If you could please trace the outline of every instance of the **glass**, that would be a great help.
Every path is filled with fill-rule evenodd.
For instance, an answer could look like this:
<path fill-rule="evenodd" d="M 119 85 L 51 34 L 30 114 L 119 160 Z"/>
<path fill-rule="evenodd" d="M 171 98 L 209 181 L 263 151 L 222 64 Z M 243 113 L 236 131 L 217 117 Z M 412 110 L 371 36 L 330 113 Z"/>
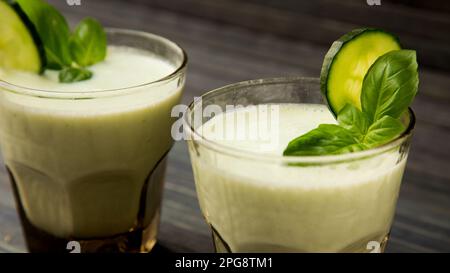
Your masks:
<path fill-rule="evenodd" d="M 173 72 L 165 77 L 136 86 L 106 90 L 81 90 L 77 92 L 49 91 L 21 87 L 0 80 L 0 142 L 3 159 L 11 179 L 28 249 L 32 252 L 66 252 L 70 249 L 83 252 L 148 252 L 155 245 L 160 215 L 160 208 L 167 155 L 172 145 L 170 130 L 172 123 L 171 110 L 180 100 L 185 81 L 187 58 L 185 52 L 173 42 L 153 34 L 121 29 L 107 29 L 108 45 L 131 47 L 151 52 L 173 66 Z"/>
<path fill-rule="evenodd" d="M 210 105 L 216 105 L 225 111 L 227 105 L 248 105 L 290 103 L 324 104 L 319 85 L 319 79 L 295 77 L 255 80 L 229 85 L 207 93 L 191 104 L 184 118 L 184 123 L 200 206 L 203 214 L 212 231 L 216 252 L 383 252 L 389 235 L 414 125 L 414 116 L 411 110 L 401 118 L 408 128 L 401 136 L 387 144 L 370 150 L 339 155 L 283 157 L 245 151 L 235 147 L 225 146 L 219 142 L 204 138 L 199 132 L 199 128 L 212 118 L 207 115 L 198 118 L 197 114 Z"/>

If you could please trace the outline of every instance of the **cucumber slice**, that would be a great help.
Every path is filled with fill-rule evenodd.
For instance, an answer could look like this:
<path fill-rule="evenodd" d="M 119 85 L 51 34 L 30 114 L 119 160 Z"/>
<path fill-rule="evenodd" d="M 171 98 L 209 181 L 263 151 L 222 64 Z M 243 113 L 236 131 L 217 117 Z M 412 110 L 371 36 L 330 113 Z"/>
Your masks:
<path fill-rule="evenodd" d="M 396 36 L 379 29 L 367 28 L 352 31 L 334 42 L 325 56 L 320 76 L 321 90 L 327 101 L 330 109 L 336 116 L 345 105 L 349 103 L 361 109 L 360 97 L 363 79 L 368 70 L 378 57 L 390 51 L 402 49 Z"/>
<path fill-rule="evenodd" d="M 43 48 L 38 35 L 33 25 L 17 3 L 1 0 L 0 1 L 0 67 L 14 69 L 22 70 L 39 73 L 44 71 L 45 57 Z"/>

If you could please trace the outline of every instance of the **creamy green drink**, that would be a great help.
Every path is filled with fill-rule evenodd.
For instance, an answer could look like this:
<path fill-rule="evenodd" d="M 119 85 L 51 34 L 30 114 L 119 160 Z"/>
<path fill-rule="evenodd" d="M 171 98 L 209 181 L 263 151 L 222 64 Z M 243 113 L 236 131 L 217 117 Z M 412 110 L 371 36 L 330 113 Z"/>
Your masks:
<path fill-rule="evenodd" d="M 43 0 L 0 1 L 1 24 L 0 31 L 0 146 L 4 163 L 10 176 L 28 249 L 32 252 L 149 252 L 156 243 L 167 154 L 172 146 L 171 127 L 172 123 L 171 110 L 180 100 L 184 86 L 187 59 L 184 50 L 174 43 L 154 34 L 122 29 L 104 29 L 100 22 L 93 18 L 84 18 L 72 29 L 61 13 Z"/>
<path fill-rule="evenodd" d="M 73 100 L 33 97 L 6 91 L 2 92 L 0 126 L 2 150 L 5 162 L 14 177 L 23 200 L 24 209 L 31 223 L 44 230 L 59 237 L 73 236 L 83 238 L 109 236 L 126 232 L 135 224 L 143 185 L 150 172 L 170 148 L 172 143 L 170 132 L 171 121 L 170 116 L 171 107 L 179 102 L 182 89 L 174 84 L 149 90 L 142 88 L 127 95 L 102 98 Z M 95 75 L 91 80 L 72 84 L 60 84 L 52 78 L 52 73 L 43 76 L 16 72 L 5 73 L 1 76 L 4 81 L 30 88 L 61 92 L 92 91 L 116 88 L 125 88 L 157 80 L 170 74 L 176 69 L 166 62 L 144 51 L 123 47 L 111 47 L 106 61 L 93 67 Z M 157 211 L 148 211 L 154 215 Z"/>
<path fill-rule="evenodd" d="M 173 121 L 170 114 L 173 106 L 179 103 L 184 85 L 186 58 L 184 51 L 174 43 L 157 35 L 129 30 L 111 29 L 104 31 L 98 22 L 90 18 L 83 20 L 71 34 L 62 17 L 52 6 L 40 1 L 19 1 L 19 5 L 0 2 L 0 9 L 8 15 L 10 25 L 0 29 L 4 35 L 24 48 L 30 57 L 26 59 L 17 58 L 21 53 L 5 43 L 0 43 L 0 52 L 7 57 L 0 67 L 0 143 L 3 159 L 12 181 L 29 251 L 50 251 L 67 252 L 74 246 L 75 251 L 87 252 L 108 251 L 129 252 L 150 251 L 156 241 L 165 169 L 166 157 L 172 145 L 170 130 Z M 54 24 L 55 34 L 50 39 L 42 29 L 48 26 L 42 25 L 42 15 Z M 69 45 L 65 40 L 53 41 L 70 34 Z"/>
<path fill-rule="evenodd" d="M 398 151 L 390 151 L 370 158 L 332 164 L 326 161 L 308 166 L 291 166 L 282 162 L 265 162 L 264 160 L 271 157 L 277 159 L 291 139 L 312 129 L 323 123 L 337 123 L 325 105 L 317 104 L 292 104 L 284 103 L 279 105 L 279 116 L 272 125 L 277 135 L 273 146 L 267 146 L 267 139 L 225 139 L 220 132 L 235 131 L 237 117 L 254 111 L 250 108 L 264 108 L 268 105 L 250 106 L 216 116 L 197 129 L 205 140 L 214 140 L 215 145 L 239 151 L 235 157 L 215 152 L 213 163 L 206 149 L 197 149 L 200 155 L 196 157 L 195 150 L 191 145 L 193 164 L 199 201 L 207 222 L 213 227 L 219 251 L 246 252 L 367 252 L 367 244 L 372 241 L 383 245 L 390 229 L 406 158 L 399 159 Z M 246 122 L 257 125 L 265 116 L 247 114 Z M 249 128 L 259 129 L 248 125 L 246 136 L 252 135 Z M 246 154 L 257 155 L 254 159 L 246 159 Z M 256 109 L 255 113 L 265 113 Z"/>
<path fill-rule="evenodd" d="M 207 222 L 211 226 L 216 252 L 383 252 L 388 241 L 415 120 L 413 112 L 409 107 L 418 91 L 418 67 L 415 50 L 401 49 L 397 36 L 380 29 L 362 28 L 353 30 L 334 41 L 324 59 L 319 79 L 298 77 L 253 80 L 229 85 L 209 92 L 192 102 L 184 118 L 184 123 L 200 206 Z"/>

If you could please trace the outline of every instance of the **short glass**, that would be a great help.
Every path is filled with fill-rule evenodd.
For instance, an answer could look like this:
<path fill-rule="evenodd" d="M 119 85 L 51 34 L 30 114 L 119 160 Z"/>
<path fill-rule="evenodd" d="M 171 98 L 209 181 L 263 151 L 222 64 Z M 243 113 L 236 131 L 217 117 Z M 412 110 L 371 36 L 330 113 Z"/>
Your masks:
<path fill-rule="evenodd" d="M 215 105 L 225 111 L 227 105 L 248 105 L 290 103 L 325 104 L 319 89 L 319 79 L 295 77 L 255 80 L 230 85 L 209 92 L 191 104 L 184 118 L 184 123 L 200 206 L 203 214 L 211 228 L 216 251 L 221 252 L 380 252 L 384 251 L 389 235 L 410 144 L 411 136 L 415 121 L 413 112 L 409 110 L 401 119 L 408 129 L 399 137 L 385 145 L 365 151 L 339 155 L 283 157 L 245 151 L 204 138 L 199 132 L 199 127 L 212 118 L 207 115 L 198 117 L 199 110 Z"/>
<path fill-rule="evenodd" d="M 185 81 L 187 57 L 184 51 L 176 44 L 162 37 L 149 33 L 120 29 L 107 29 L 108 45 L 126 46 L 147 51 L 156 55 L 174 67 L 171 74 L 157 80 L 149 80 L 142 85 L 106 90 L 80 90 L 76 92 L 51 91 L 25 88 L 0 80 L 0 142 L 3 159 L 11 179 L 28 249 L 32 252 L 69 252 L 69 250 L 85 252 L 148 252 L 155 245 L 160 215 L 160 208 L 167 155 L 173 143 L 170 130 L 172 123 L 171 110 L 180 100 Z"/>

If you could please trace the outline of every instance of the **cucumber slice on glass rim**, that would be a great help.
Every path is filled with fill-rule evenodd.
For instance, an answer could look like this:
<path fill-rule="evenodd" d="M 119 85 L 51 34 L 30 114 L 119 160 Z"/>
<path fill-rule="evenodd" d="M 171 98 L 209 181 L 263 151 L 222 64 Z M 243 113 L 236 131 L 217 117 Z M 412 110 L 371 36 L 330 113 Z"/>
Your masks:
<path fill-rule="evenodd" d="M 381 29 L 367 28 L 353 30 L 346 34 L 332 44 L 324 59 L 321 72 L 320 79 L 321 90 L 327 101 L 331 111 L 336 116 L 345 105 L 349 103 L 361 109 L 361 103 L 360 98 L 363 79 L 369 69 L 378 57 L 390 51 L 402 49 L 397 38 L 397 37 Z"/>
<path fill-rule="evenodd" d="M 0 67 L 2 68 L 22 70 L 38 73 L 43 72 L 45 64 L 45 55 L 43 46 L 34 26 L 17 3 L 10 1 L 0 0 Z"/>

